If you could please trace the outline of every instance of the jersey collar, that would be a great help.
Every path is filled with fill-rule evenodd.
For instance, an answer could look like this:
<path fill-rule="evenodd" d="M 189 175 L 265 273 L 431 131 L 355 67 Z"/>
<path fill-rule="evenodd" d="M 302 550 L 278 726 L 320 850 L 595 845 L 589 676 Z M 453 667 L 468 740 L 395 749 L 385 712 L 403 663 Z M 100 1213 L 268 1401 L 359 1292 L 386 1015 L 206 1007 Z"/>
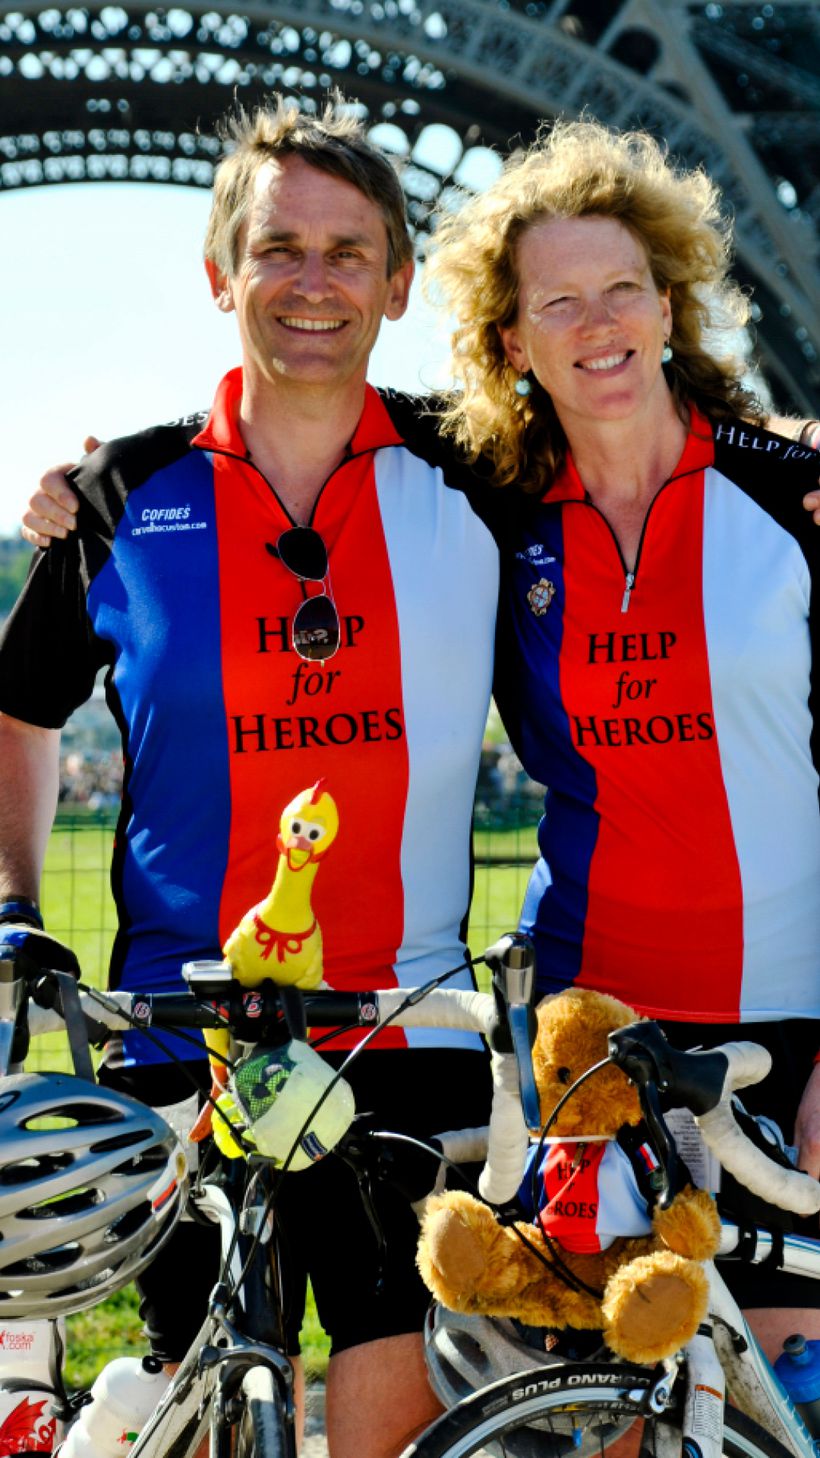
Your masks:
<path fill-rule="evenodd" d="M 202 430 L 193 437 L 191 444 L 202 449 L 225 452 L 243 459 L 248 459 L 248 451 L 240 431 L 238 422 L 242 391 L 242 368 L 236 366 L 220 382 L 210 414 Z M 368 384 L 365 389 L 365 400 L 363 410 L 348 447 L 347 456 L 351 457 L 384 447 L 401 444 L 401 439 L 377 390 Z"/>
<path fill-rule="evenodd" d="M 687 436 L 681 456 L 670 476 L 669 481 L 707 468 L 714 463 L 714 447 L 713 428 L 710 422 L 691 402 L 688 406 L 690 420 Z M 548 504 L 586 500 L 586 490 L 576 468 L 571 452 L 568 452 L 561 472 L 541 500 Z"/>

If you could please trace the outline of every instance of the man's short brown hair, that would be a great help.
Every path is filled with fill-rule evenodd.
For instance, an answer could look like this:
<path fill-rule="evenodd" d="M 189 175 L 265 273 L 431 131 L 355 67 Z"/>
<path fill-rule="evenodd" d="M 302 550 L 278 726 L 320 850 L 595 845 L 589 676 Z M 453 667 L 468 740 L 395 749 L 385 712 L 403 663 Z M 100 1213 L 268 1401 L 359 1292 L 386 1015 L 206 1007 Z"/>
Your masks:
<path fill-rule="evenodd" d="M 316 169 L 350 183 L 379 208 L 385 223 L 388 243 L 387 272 L 389 278 L 412 257 L 413 249 L 408 229 L 404 196 L 397 173 L 388 158 L 368 140 L 362 124 L 338 96 L 317 117 L 301 112 L 295 104 L 278 95 L 250 114 L 241 108 L 223 127 L 223 140 L 230 149 L 216 170 L 212 207 L 205 240 L 205 255 L 226 277 L 235 274 L 239 259 L 239 234 L 250 205 L 256 173 L 267 163 L 295 155 Z"/>

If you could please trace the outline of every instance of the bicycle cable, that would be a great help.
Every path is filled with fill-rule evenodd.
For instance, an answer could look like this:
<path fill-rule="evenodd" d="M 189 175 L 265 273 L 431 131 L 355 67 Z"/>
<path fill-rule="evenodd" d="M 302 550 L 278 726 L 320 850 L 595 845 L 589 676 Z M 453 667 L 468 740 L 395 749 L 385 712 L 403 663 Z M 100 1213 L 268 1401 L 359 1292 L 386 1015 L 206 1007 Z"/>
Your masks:
<path fill-rule="evenodd" d="M 344 1075 L 345 1070 L 360 1056 L 379 1034 L 407 1009 L 454 976 L 465 970 L 470 970 L 485 961 L 484 957 L 468 958 L 465 962 L 432 979 L 420 988 L 413 989 L 392 1012 L 367 1033 L 350 1052 L 332 1078 L 301 1126 L 281 1167 L 280 1174 L 286 1173 L 317 1113 Z M 227 1305 L 234 1300 L 255 1255 L 255 1242 L 252 1242 L 247 1258 L 230 1291 Z M 273 1190 L 269 1194 L 262 1213 L 259 1227 L 263 1229 L 268 1216 L 272 1214 L 277 1191 Z M 340 1036 L 344 1029 L 334 1029 L 332 1034 Z"/>

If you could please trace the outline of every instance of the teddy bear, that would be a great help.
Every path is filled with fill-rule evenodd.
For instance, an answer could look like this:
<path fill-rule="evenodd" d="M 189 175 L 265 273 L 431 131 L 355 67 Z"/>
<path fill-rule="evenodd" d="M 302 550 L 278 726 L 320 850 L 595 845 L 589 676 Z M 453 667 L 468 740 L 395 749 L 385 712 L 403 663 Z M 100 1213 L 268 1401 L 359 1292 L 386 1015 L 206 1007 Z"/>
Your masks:
<path fill-rule="evenodd" d="M 540 1151 L 532 1145 L 529 1168 L 517 1197 L 524 1217 L 510 1222 L 467 1192 L 453 1189 L 431 1197 L 424 1212 L 417 1262 L 426 1285 L 442 1305 L 463 1313 L 516 1318 L 531 1326 L 600 1330 L 611 1351 L 632 1362 L 653 1363 L 673 1354 L 695 1334 L 707 1311 L 708 1281 L 703 1265 L 718 1249 L 720 1224 L 715 1202 L 707 1192 L 684 1185 L 664 1209 L 654 1201 L 652 1172 L 658 1163 L 642 1132 L 638 1092 L 625 1075 L 610 1063 L 583 1084 L 565 1104 Z M 635 1012 L 613 997 L 589 990 L 571 989 L 545 998 L 538 1007 L 533 1063 L 544 1123 L 572 1082 L 593 1065 L 606 1058 L 608 1033 L 639 1020 Z"/>

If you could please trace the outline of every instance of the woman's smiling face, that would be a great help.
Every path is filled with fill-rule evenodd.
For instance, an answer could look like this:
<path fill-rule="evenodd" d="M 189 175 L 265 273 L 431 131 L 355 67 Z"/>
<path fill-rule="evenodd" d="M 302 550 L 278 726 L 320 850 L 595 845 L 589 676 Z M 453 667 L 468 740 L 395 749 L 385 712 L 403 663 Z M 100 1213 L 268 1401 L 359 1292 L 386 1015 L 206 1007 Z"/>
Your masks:
<path fill-rule="evenodd" d="M 673 327 L 669 297 L 657 291 L 645 250 L 633 233 L 614 218 L 587 215 L 579 218 L 544 220 L 529 227 L 518 242 L 517 261 L 520 284 L 517 318 L 512 325 L 499 330 L 508 359 L 520 373 L 532 372 L 551 398 L 568 437 L 587 420 L 625 420 L 652 401 L 657 391 L 658 403 L 668 391 L 661 367 L 661 353 Z"/>

